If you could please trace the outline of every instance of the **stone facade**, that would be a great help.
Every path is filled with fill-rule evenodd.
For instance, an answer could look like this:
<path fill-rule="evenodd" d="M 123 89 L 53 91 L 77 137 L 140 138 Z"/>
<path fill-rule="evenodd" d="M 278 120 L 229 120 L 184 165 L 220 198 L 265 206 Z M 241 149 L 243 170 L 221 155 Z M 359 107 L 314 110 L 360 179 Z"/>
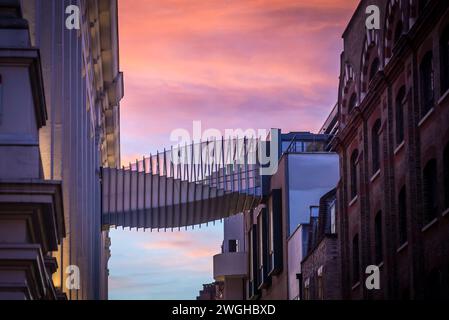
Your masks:
<path fill-rule="evenodd" d="M 117 0 L 81 0 L 75 1 L 45 0 L 0 0 L 0 25 L 1 49 L 0 76 L 3 95 L 0 103 L 6 108 L 0 108 L 0 135 L 2 154 L 0 162 L 0 217 L 0 230 L 7 230 L 15 220 L 13 227 L 24 232 L 22 220 L 41 224 L 41 230 L 47 230 L 41 238 L 34 234 L 23 234 L 21 241 L 33 245 L 24 254 L 34 253 L 33 269 L 46 264 L 47 274 L 41 273 L 42 279 L 25 290 L 22 296 L 5 293 L 1 298 L 38 299 L 65 297 L 72 299 L 106 299 L 110 240 L 107 231 L 102 231 L 101 226 L 100 166 L 120 166 L 119 140 L 119 102 L 123 95 L 123 79 L 119 69 L 118 53 Z M 14 251 L 5 251 L 5 244 L 17 241 L 18 234 L 2 233 L 0 240 L 0 266 L 13 263 Z M 66 20 L 69 15 L 65 11 L 70 4 L 79 9 L 80 29 L 67 29 Z M 46 216 L 53 206 L 58 219 L 40 220 L 34 217 Z M 53 295 L 46 295 L 42 289 L 37 290 L 34 285 L 42 283 L 49 283 L 46 293 L 54 291 Z M 26 198 L 34 199 L 35 207 L 24 207 L 22 203 Z M 0 286 L 8 287 L 8 280 L 13 278 L 0 276 Z M 37 197 L 37 191 L 43 188 L 48 194 L 47 198 Z M 24 61 L 19 65 L 11 63 L 11 59 Z M 79 270 L 79 281 L 72 282 L 72 277 L 77 275 Z M 14 286 L 24 282 L 17 277 Z M 28 70 L 30 82 L 25 77 Z M 13 197 L 16 192 L 25 193 Z"/>

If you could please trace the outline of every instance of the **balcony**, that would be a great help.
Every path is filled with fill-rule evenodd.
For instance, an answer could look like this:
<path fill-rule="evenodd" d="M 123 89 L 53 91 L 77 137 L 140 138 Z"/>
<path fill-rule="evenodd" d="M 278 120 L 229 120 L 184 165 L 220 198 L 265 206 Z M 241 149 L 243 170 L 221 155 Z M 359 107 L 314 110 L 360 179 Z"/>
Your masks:
<path fill-rule="evenodd" d="M 217 281 L 223 281 L 225 277 L 243 277 L 247 276 L 247 256 L 246 252 L 227 252 L 218 254 L 213 257 L 213 263 L 214 279 Z"/>

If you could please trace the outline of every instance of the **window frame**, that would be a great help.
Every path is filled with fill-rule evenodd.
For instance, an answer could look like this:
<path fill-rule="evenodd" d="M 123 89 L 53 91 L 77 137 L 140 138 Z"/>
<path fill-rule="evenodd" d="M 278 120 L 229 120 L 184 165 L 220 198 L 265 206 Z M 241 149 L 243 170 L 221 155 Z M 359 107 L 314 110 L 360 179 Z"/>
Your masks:
<path fill-rule="evenodd" d="M 420 115 L 422 119 L 433 109 L 435 101 L 434 62 L 433 52 L 430 50 L 426 52 L 421 60 L 419 68 L 420 82 L 420 91 L 421 95 L 420 102 Z"/>
<path fill-rule="evenodd" d="M 360 252 L 359 237 L 358 233 L 353 236 L 352 243 L 352 281 L 353 285 L 354 285 L 360 281 Z"/>
<path fill-rule="evenodd" d="M 378 211 L 376 214 L 374 221 L 374 229 L 375 257 L 375 261 L 376 265 L 380 265 L 383 261 L 383 226 L 382 211 Z"/>
<path fill-rule="evenodd" d="M 440 37 L 439 41 L 440 51 L 440 77 L 441 95 L 442 95 L 449 90 L 449 23 L 443 30 Z"/>
<path fill-rule="evenodd" d="M 408 242 L 407 220 L 408 222 L 407 215 L 407 192 L 405 184 L 400 190 L 398 196 L 398 238 L 399 246 L 401 246 Z"/>
<path fill-rule="evenodd" d="M 399 146 L 405 139 L 405 120 L 404 122 L 406 99 L 406 90 L 405 86 L 402 86 L 399 90 L 395 100 L 395 130 L 396 146 Z"/>
<path fill-rule="evenodd" d="M 358 149 L 355 149 L 352 153 L 350 159 L 350 190 L 351 200 L 355 198 L 358 194 L 358 175 L 359 177 L 358 170 L 358 160 L 359 154 Z"/>
<path fill-rule="evenodd" d="M 423 169 L 422 175 L 423 195 L 423 210 L 424 215 L 423 219 L 424 223 L 423 225 L 425 226 L 438 216 L 438 183 L 437 160 L 433 158 L 427 161 Z"/>
<path fill-rule="evenodd" d="M 372 175 L 376 174 L 381 168 L 381 138 L 380 134 L 381 126 L 381 121 L 382 120 L 378 119 L 374 122 L 371 132 L 371 157 L 372 171 Z"/>

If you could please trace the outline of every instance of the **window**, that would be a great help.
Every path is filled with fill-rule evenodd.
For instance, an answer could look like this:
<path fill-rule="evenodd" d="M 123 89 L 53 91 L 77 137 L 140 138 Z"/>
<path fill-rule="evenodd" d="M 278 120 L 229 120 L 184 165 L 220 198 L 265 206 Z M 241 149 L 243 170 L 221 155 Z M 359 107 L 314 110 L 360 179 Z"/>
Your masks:
<path fill-rule="evenodd" d="M 324 291 L 323 272 L 323 266 L 321 266 L 317 271 L 317 288 L 318 294 L 317 299 L 320 300 L 324 300 Z"/>
<path fill-rule="evenodd" d="M 251 298 L 257 294 L 258 294 L 257 284 L 258 284 L 257 262 L 258 258 L 257 254 L 258 250 L 257 235 L 257 225 L 253 225 L 249 232 L 249 260 L 249 272 L 248 293 L 248 297 Z"/>
<path fill-rule="evenodd" d="M 336 234 L 336 209 L 335 202 L 333 202 L 330 208 L 330 213 L 331 225 L 331 229 L 330 227 L 331 234 Z"/>
<path fill-rule="evenodd" d="M 448 142 L 444 150 L 443 158 L 444 178 L 444 200 L 445 208 L 449 208 L 449 142 Z"/>
<path fill-rule="evenodd" d="M 396 130 L 396 143 L 397 145 L 401 144 L 404 140 L 404 116 L 405 100 L 404 102 L 405 96 L 405 86 L 402 86 L 399 90 L 398 94 L 396 98 L 395 114 Z"/>
<path fill-rule="evenodd" d="M 379 133 L 381 125 L 381 122 L 378 118 L 372 128 L 371 134 L 372 142 L 372 174 L 375 174 L 380 168 L 380 133 Z"/>
<path fill-rule="evenodd" d="M 268 262 L 268 213 L 266 208 L 263 208 L 260 212 L 257 218 L 258 248 L 258 253 L 257 251 L 258 259 L 258 273 L 259 279 L 258 288 L 260 289 L 268 284 L 269 284 L 268 271 L 269 273 Z"/>
<path fill-rule="evenodd" d="M 437 170 L 436 161 L 437 160 L 433 159 L 428 161 L 423 171 L 423 189 L 424 211 L 424 225 L 430 222 L 436 217 L 437 213 L 438 201 L 437 195 L 438 191 L 437 186 Z"/>
<path fill-rule="evenodd" d="M 259 214 L 258 219 L 258 224 L 257 222 L 258 228 L 258 267 L 260 284 L 262 284 L 264 280 L 265 276 L 264 269 L 264 261 L 265 263 L 264 255 L 264 251 L 263 238 L 264 234 L 263 217 L 263 211 Z"/>
<path fill-rule="evenodd" d="M 370 70 L 369 73 L 369 81 L 373 81 L 372 80 L 376 74 L 379 69 L 380 64 L 380 60 L 376 57 L 371 64 Z"/>
<path fill-rule="evenodd" d="M 268 232 L 267 245 L 268 248 L 267 253 L 267 261 L 268 271 L 269 275 L 277 274 L 281 272 L 283 267 L 283 247 L 282 224 L 282 189 L 273 189 L 268 204 L 267 234 Z"/>
<path fill-rule="evenodd" d="M 318 284 L 318 295 L 317 299 L 319 300 L 323 300 L 324 299 L 323 288 L 323 281 L 322 276 L 318 276 L 317 280 Z"/>
<path fill-rule="evenodd" d="M 238 240 L 232 239 L 228 241 L 228 252 L 232 253 L 234 252 L 238 252 Z"/>
<path fill-rule="evenodd" d="M 308 277 L 304 282 L 304 300 L 310 300 L 310 280 Z"/>
<path fill-rule="evenodd" d="M 249 277 L 250 281 L 254 281 L 255 280 L 254 273 L 254 245 L 253 236 L 254 238 L 253 232 L 253 228 L 251 228 L 249 234 L 249 258 L 249 265 L 250 263 L 249 270 Z"/>
<path fill-rule="evenodd" d="M 427 300 L 440 300 L 442 297 L 441 293 L 440 293 L 442 288 L 441 277 L 441 273 L 439 269 L 435 268 L 430 271 L 425 280 L 424 297 Z"/>
<path fill-rule="evenodd" d="M 403 186 L 399 193 L 398 200 L 398 232 L 399 244 L 400 246 L 407 242 L 407 215 L 406 194 L 406 188 L 407 187 Z"/>
<path fill-rule="evenodd" d="M 393 40 L 393 44 L 396 44 L 400 38 L 403 32 L 403 26 L 402 21 L 398 21 L 395 28 Z"/>
<path fill-rule="evenodd" d="M 350 114 L 355 107 L 357 102 L 357 95 L 354 93 L 353 93 L 350 98 L 348 105 L 348 114 Z"/>
<path fill-rule="evenodd" d="M 380 211 L 376 214 L 375 221 L 375 250 L 375 261 L 378 266 L 383 260 L 383 243 L 382 238 L 383 240 L 382 227 L 382 212 Z"/>
<path fill-rule="evenodd" d="M 444 94 L 449 88 L 449 24 L 444 30 L 441 36 L 440 41 L 440 51 L 441 61 L 440 65 L 441 81 L 441 94 Z"/>
<path fill-rule="evenodd" d="M 360 271 L 359 252 L 359 239 L 357 234 L 356 234 L 353 239 L 352 244 L 352 266 L 353 280 L 353 284 L 357 283 L 360 279 Z"/>
<path fill-rule="evenodd" d="M 433 108 L 434 104 L 434 82 L 433 59 L 432 51 L 428 51 L 424 56 L 421 62 L 420 67 L 420 72 L 421 94 L 421 117 L 423 117 Z"/>
<path fill-rule="evenodd" d="M 352 153 L 350 163 L 350 168 L 351 194 L 351 198 L 353 199 L 357 196 L 358 192 L 358 185 L 357 183 L 358 179 L 357 168 L 358 154 L 358 150 L 356 150 Z"/>

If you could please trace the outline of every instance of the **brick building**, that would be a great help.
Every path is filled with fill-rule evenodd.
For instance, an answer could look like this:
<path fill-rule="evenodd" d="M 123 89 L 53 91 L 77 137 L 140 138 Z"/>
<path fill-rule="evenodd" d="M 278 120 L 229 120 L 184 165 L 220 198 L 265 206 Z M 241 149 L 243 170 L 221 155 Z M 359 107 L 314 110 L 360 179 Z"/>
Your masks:
<path fill-rule="evenodd" d="M 304 258 L 301 263 L 301 274 L 297 276 L 302 283 L 302 291 L 300 295 L 300 299 L 309 300 L 332 300 L 341 298 L 341 288 L 340 257 L 336 221 L 336 190 L 334 189 L 321 197 L 319 207 L 311 207 L 311 211 L 310 222 L 308 226 L 308 240 Z M 317 210 L 318 215 L 314 214 Z"/>
<path fill-rule="evenodd" d="M 223 300 L 224 284 L 225 283 L 217 281 L 212 283 L 207 284 L 203 284 L 203 289 L 199 291 L 199 295 L 197 296 L 196 300 Z"/>
<path fill-rule="evenodd" d="M 339 128 L 333 146 L 340 156 L 340 182 L 337 189 L 338 209 L 338 234 L 341 247 L 342 293 L 344 299 L 412 299 L 449 297 L 449 81 L 449 1 L 387 0 L 361 1 L 343 34 L 344 50 L 341 55 L 341 69 L 338 100 Z M 365 286 L 365 270 L 368 265 L 376 265 L 380 267 L 381 290 L 367 290 Z M 365 25 L 366 15 L 365 10 L 368 5 L 377 5 L 380 9 L 380 30 L 367 30 Z"/>

